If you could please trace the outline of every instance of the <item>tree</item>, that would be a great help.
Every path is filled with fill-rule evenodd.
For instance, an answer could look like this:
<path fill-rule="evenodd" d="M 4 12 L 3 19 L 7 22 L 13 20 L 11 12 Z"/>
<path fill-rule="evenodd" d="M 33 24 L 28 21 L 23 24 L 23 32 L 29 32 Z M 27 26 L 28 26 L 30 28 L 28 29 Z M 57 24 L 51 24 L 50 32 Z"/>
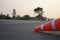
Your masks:
<path fill-rule="evenodd" d="M 17 10 L 13 9 L 13 19 L 17 18 L 16 17 L 16 11 Z"/>
<path fill-rule="evenodd" d="M 34 9 L 34 12 L 38 14 L 36 17 L 38 20 L 45 20 L 47 18 L 43 17 L 43 8 L 39 7 L 38 7 Z"/>
<path fill-rule="evenodd" d="M 4 16 L 2 12 L 0 15 L 0 19 L 6 19 L 6 18 L 5 14 Z"/>
<path fill-rule="evenodd" d="M 31 19 L 29 15 L 25 15 L 21 18 L 24 20 L 30 20 Z"/>
<path fill-rule="evenodd" d="M 43 8 L 39 7 L 38 7 L 34 9 L 34 12 L 38 14 L 39 15 L 43 15 Z"/>
<path fill-rule="evenodd" d="M 36 16 L 37 20 L 42 20 L 42 15 L 38 15 Z"/>
<path fill-rule="evenodd" d="M 0 19 L 2 19 L 3 18 L 3 14 L 1 13 L 0 15 Z"/>
<path fill-rule="evenodd" d="M 6 19 L 10 19 L 12 18 L 8 15 L 10 14 L 7 14 Z"/>
<path fill-rule="evenodd" d="M 22 18 L 18 15 L 17 15 L 16 19 L 18 19 L 18 20 Z"/>

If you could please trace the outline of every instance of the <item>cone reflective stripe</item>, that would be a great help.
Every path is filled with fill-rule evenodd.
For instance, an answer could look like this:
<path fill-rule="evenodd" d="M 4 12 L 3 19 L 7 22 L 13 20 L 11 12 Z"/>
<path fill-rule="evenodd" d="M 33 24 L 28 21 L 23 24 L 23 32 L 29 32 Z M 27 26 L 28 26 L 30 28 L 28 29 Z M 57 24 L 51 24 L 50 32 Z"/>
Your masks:
<path fill-rule="evenodd" d="M 44 24 L 43 24 L 41 25 L 40 26 L 42 32 L 44 29 Z"/>
<path fill-rule="evenodd" d="M 52 21 L 45 24 L 44 25 L 44 31 L 51 31 L 55 30 L 54 21 L 55 20 Z"/>
<path fill-rule="evenodd" d="M 56 29 L 55 22 L 57 20 L 53 20 L 51 24 L 52 26 L 52 30 L 53 28 L 55 32 Z"/>
<path fill-rule="evenodd" d="M 34 31 L 36 32 L 45 31 L 60 31 L 60 18 L 57 19 L 46 23 L 45 23 L 41 25 L 35 27 Z"/>

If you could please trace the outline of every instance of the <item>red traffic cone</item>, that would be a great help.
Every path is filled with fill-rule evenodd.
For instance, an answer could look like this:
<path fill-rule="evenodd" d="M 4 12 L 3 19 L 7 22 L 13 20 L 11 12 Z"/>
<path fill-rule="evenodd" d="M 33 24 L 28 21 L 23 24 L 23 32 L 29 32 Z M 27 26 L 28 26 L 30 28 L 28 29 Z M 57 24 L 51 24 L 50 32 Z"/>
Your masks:
<path fill-rule="evenodd" d="M 36 26 L 34 30 L 36 32 L 40 32 L 41 31 L 40 26 Z"/>
<path fill-rule="evenodd" d="M 46 31 L 60 31 L 60 18 L 57 19 L 46 23 L 45 23 L 41 25 L 35 27 L 34 30 L 35 32 Z"/>

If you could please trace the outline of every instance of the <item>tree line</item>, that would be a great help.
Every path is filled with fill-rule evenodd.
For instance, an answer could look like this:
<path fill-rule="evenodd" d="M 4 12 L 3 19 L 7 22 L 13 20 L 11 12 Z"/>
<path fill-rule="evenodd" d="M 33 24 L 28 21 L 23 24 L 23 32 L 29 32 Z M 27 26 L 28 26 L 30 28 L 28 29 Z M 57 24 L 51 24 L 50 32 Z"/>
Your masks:
<path fill-rule="evenodd" d="M 16 16 L 18 17 L 10 17 L 9 14 L 5 15 L 4 14 L 0 14 L 0 19 L 8 19 L 17 20 L 39 20 L 39 19 L 38 19 L 39 15 L 35 17 L 30 17 L 29 15 L 25 15 L 22 17 L 18 15 Z M 46 17 L 42 17 L 42 19 L 40 17 L 40 20 L 47 20 L 46 19 Z"/>
<path fill-rule="evenodd" d="M 16 9 L 13 9 L 12 13 L 13 11 L 12 16 L 11 18 L 9 15 L 10 14 L 4 15 L 2 12 L 0 15 L 0 19 L 8 19 L 21 20 L 41 20 L 45 21 L 47 18 L 48 17 L 44 17 L 43 14 L 44 10 L 43 12 L 43 8 L 39 7 L 38 7 L 33 10 L 35 14 L 36 12 L 38 15 L 34 17 L 30 17 L 29 15 L 25 15 L 22 17 L 19 15 L 16 16 Z"/>

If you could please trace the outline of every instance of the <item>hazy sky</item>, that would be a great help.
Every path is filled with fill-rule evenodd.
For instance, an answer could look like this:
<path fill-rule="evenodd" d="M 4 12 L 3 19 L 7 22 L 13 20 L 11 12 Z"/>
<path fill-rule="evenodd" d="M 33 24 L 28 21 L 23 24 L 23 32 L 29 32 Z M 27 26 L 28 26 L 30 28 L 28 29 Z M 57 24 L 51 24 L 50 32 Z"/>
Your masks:
<path fill-rule="evenodd" d="M 12 10 L 15 9 L 16 9 L 17 15 L 21 15 L 22 16 L 26 14 L 29 14 L 31 16 L 36 16 L 36 13 L 35 15 L 33 11 L 34 9 L 34 8 L 38 7 L 42 7 L 44 10 L 44 16 L 50 18 L 59 18 L 60 17 L 59 13 L 60 15 L 60 0 L 0 0 L 0 14 L 2 11 L 2 13 L 6 15 L 6 14 L 10 14 L 11 17 L 12 15 Z"/>

